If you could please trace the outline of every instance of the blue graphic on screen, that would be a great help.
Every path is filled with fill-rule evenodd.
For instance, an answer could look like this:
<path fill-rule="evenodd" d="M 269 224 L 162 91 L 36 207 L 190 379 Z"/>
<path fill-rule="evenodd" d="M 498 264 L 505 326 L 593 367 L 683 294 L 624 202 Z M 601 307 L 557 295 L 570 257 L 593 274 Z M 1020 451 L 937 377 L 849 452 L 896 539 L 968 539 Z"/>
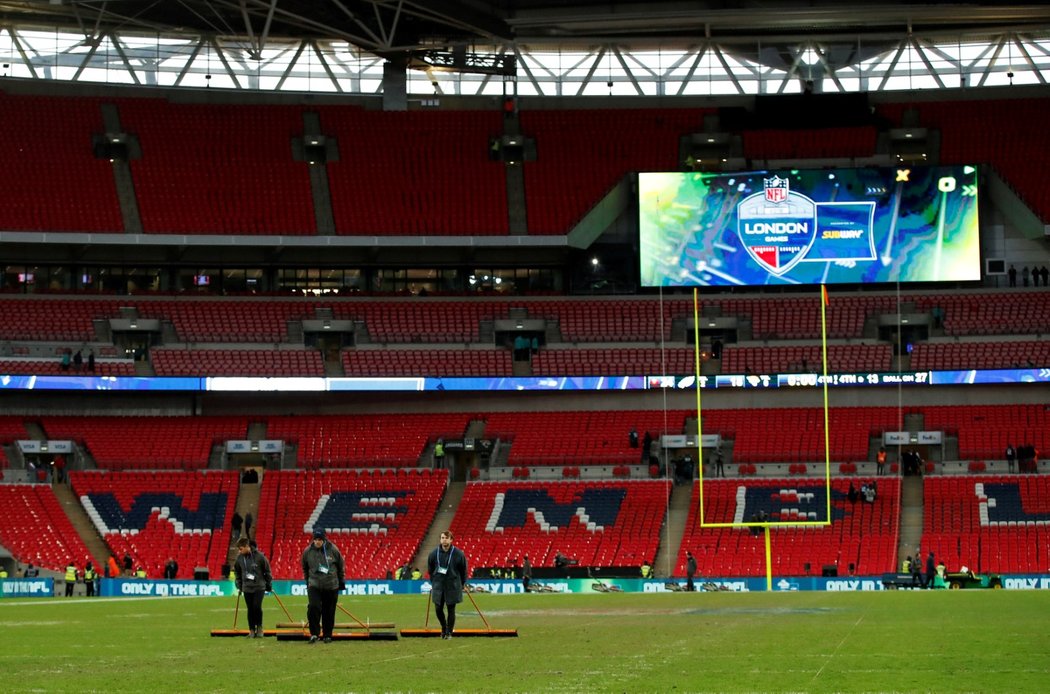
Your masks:
<path fill-rule="evenodd" d="M 902 167 L 884 168 L 760 171 L 727 174 L 685 173 L 639 173 L 640 253 L 641 282 L 645 286 L 753 286 L 758 285 L 957 281 L 980 280 L 978 173 L 975 166 L 933 167 Z"/>

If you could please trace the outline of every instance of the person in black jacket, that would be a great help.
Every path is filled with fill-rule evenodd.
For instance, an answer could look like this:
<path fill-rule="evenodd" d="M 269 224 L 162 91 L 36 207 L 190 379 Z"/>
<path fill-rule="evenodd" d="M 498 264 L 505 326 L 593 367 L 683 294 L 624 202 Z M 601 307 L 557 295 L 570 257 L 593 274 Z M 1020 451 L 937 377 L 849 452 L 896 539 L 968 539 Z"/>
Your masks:
<path fill-rule="evenodd" d="M 266 592 L 272 592 L 272 577 L 269 562 L 263 554 L 252 546 L 247 538 L 240 538 L 237 543 L 238 555 L 234 565 L 236 587 L 244 596 L 246 605 L 249 630 L 248 638 L 263 638 L 262 624 L 263 620 L 262 602 Z"/>
<path fill-rule="evenodd" d="M 345 570 L 343 557 L 337 547 L 326 539 L 325 531 L 321 528 L 315 528 L 312 534 L 312 540 L 302 556 L 302 569 L 308 592 L 308 606 L 307 615 L 311 637 L 309 643 L 314 644 L 323 636 L 324 643 L 331 643 L 335 621 L 335 614 L 339 592 L 345 589 Z"/>
<path fill-rule="evenodd" d="M 442 628 L 442 639 L 450 639 L 454 631 L 455 621 L 455 606 L 462 601 L 464 584 L 468 575 L 466 558 L 463 551 L 453 546 L 453 537 L 451 531 L 447 530 L 441 533 L 439 547 L 433 550 L 428 557 L 428 571 L 432 585 L 431 596 L 438 620 Z"/>

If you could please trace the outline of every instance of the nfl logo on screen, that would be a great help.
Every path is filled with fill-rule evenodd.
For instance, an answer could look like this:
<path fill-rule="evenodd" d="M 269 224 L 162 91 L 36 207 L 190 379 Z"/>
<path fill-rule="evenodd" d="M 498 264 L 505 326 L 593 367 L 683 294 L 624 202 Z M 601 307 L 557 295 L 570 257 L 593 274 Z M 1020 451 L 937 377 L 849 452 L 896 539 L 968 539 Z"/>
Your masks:
<path fill-rule="evenodd" d="M 765 199 L 771 203 L 782 203 L 787 199 L 789 191 L 789 180 L 775 175 L 771 178 L 763 178 L 764 184 Z"/>

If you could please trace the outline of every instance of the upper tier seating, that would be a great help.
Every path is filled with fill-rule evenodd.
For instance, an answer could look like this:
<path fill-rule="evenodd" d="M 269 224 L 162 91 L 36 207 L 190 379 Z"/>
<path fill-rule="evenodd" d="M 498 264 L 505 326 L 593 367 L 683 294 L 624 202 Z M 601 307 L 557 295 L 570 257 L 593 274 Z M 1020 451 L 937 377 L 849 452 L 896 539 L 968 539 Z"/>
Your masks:
<path fill-rule="evenodd" d="M 342 362 L 345 375 L 353 377 L 384 376 L 430 376 L 434 377 L 511 376 L 513 372 L 512 354 L 504 349 L 474 350 L 455 350 L 383 349 L 379 350 L 347 350 L 342 353 Z"/>
<path fill-rule="evenodd" d="M 670 483 L 662 481 L 543 482 L 480 482 L 468 484 L 451 526 L 457 543 L 468 555 L 472 567 L 504 567 L 521 564 L 526 554 L 534 567 L 551 567 L 558 552 L 577 560 L 582 567 L 640 566 L 655 556 L 670 493 Z"/>
<path fill-rule="evenodd" d="M 941 163 L 946 164 L 991 164 L 1042 220 L 1050 221 L 1050 191 L 1043 185 L 1041 168 L 1032 153 L 1050 150 L 1050 135 L 1042 125 L 1050 100 L 1043 98 L 949 101 L 924 101 L 878 105 L 875 112 L 900 125 L 905 109 L 916 109 L 920 126 L 939 129 L 941 136 Z M 996 123 L 995 127 L 988 127 L 988 123 Z"/>
<path fill-rule="evenodd" d="M 745 131 L 743 135 L 744 155 L 746 159 L 815 159 L 871 157 L 875 153 L 877 132 L 874 126 L 859 126 L 805 130 L 759 130 Z"/>
<path fill-rule="evenodd" d="M 394 413 L 386 414 L 274 416 L 268 418 L 268 438 L 283 439 L 297 444 L 298 466 L 306 468 L 329 467 L 416 467 L 429 440 L 439 437 L 461 437 L 471 417 L 464 413 L 435 413 L 429 414 Z"/>
<path fill-rule="evenodd" d="M 341 235 L 382 235 L 457 236 L 505 235 L 508 231 L 507 196 L 503 162 L 489 160 L 490 139 L 503 134 L 502 114 L 498 111 L 370 111 L 348 106 L 326 106 L 314 109 L 320 113 L 322 132 L 337 139 L 340 159 L 327 167 L 336 230 Z"/>
<path fill-rule="evenodd" d="M 113 299 L 33 297 L 0 298 L 0 339 L 27 341 L 61 341 L 79 344 L 94 339 L 93 319 L 116 317 L 123 303 Z"/>
<path fill-rule="evenodd" d="M 95 527 L 119 562 L 126 553 L 153 578 L 161 578 L 166 560 L 173 557 L 179 566 L 178 579 L 194 578 L 195 567 L 208 567 L 210 577 L 220 577 L 231 541 L 231 520 L 235 509 L 239 483 L 237 471 L 167 472 L 126 472 L 72 471 L 69 482 Z"/>
<path fill-rule="evenodd" d="M 683 434 L 684 418 L 690 415 L 682 411 L 669 412 L 665 423 L 665 413 L 658 411 L 563 411 L 559 412 L 492 412 L 484 416 L 486 423 L 485 437 L 497 436 L 512 443 L 508 460 L 508 465 L 569 465 L 573 466 L 635 464 L 642 462 L 640 448 L 630 446 L 628 434 L 633 428 L 640 436 L 649 431 L 655 439 L 662 433 Z"/>
<path fill-rule="evenodd" d="M 846 575 L 851 565 L 857 575 L 874 575 L 895 570 L 897 548 L 900 489 L 900 478 L 880 477 L 877 481 L 878 492 L 874 504 L 847 501 L 847 493 L 851 482 L 858 489 L 871 479 L 832 479 L 831 526 L 801 526 L 772 528 L 771 533 L 773 576 L 820 575 L 823 565 L 837 565 L 840 575 Z M 771 522 L 827 521 L 826 488 L 821 480 L 786 480 L 750 479 L 745 482 L 734 480 L 704 480 L 704 523 L 749 522 L 759 510 L 765 511 Z M 675 575 L 685 575 L 685 551 L 691 551 L 697 560 L 699 576 L 760 576 L 765 574 L 765 550 L 763 534 L 735 528 L 702 528 L 700 516 L 700 484 L 695 482 L 687 521 L 674 571 Z"/>
<path fill-rule="evenodd" d="M 928 311 L 938 305 L 944 312 L 944 332 L 949 335 L 969 335 L 1042 334 L 1050 331 L 1050 292 L 1016 292 L 1006 291 L 915 296 L 914 301 L 921 310 Z"/>
<path fill-rule="evenodd" d="M 4 127 L 0 133 L 0 160 L 5 163 L 0 169 L 0 228 L 7 230 L 51 232 L 119 232 L 124 230 L 110 161 L 93 157 L 92 136 L 104 132 L 100 99 L 89 97 L 16 96 L 0 92 L 0 110 L 4 115 Z"/>
<path fill-rule="evenodd" d="M 679 140 L 682 135 L 701 131 L 705 109 L 608 109 L 567 110 L 523 110 L 520 115 L 522 133 L 536 140 L 537 160 L 524 163 L 525 186 L 529 233 L 537 235 L 566 234 L 621 179 L 630 172 L 679 170 Z"/>
<path fill-rule="evenodd" d="M 944 562 L 949 571 L 957 571 L 963 566 L 980 573 L 1044 573 L 1050 561 L 1050 479 L 1041 476 L 1020 475 L 927 477 L 924 482 L 924 529 L 921 546 L 923 553 L 933 550 L 936 560 Z"/>
<path fill-rule="evenodd" d="M 213 446 L 226 440 L 246 439 L 248 424 L 247 417 L 226 416 L 174 417 L 148 416 L 121 417 L 117 416 L 81 417 L 44 417 L 42 424 L 49 438 L 73 440 L 83 445 L 99 467 L 114 470 L 134 469 L 141 470 L 175 469 L 180 470 L 202 469 L 208 465 Z"/>
<path fill-rule="evenodd" d="M 323 471 L 273 471 L 265 473 L 262 484 L 256 535 L 261 550 L 269 557 L 274 577 L 302 580 L 301 558 L 314 528 L 321 527 L 344 556 L 347 579 L 377 579 L 410 561 L 417 552 L 436 513 L 447 484 L 447 472 L 402 469 L 379 471 L 329 470 Z"/>
<path fill-rule="evenodd" d="M 272 234 L 291 235 L 316 234 L 316 230 L 307 163 L 293 161 L 291 139 L 304 131 L 301 106 L 170 103 L 160 99 L 119 99 L 118 104 L 122 128 L 138 137 L 143 156 L 130 162 L 143 228 L 146 233 L 175 234 Z"/>
<path fill-rule="evenodd" d="M 100 573 L 103 557 L 92 558 L 89 551 L 72 525 L 49 485 L 43 484 L 0 484 L 0 544 L 9 549 L 16 560 L 22 564 L 31 563 L 39 567 L 57 571 L 63 569 L 71 561 L 81 570 L 89 560 Z"/>
<path fill-rule="evenodd" d="M 224 349 L 220 350 L 206 349 L 191 350 L 183 349 L 154 349 L 149 353 L 157 376 L 254 376 L 321 377 L 325 375 L 324 361 L 321 353 L 312 349 L 279 350 Z"/>

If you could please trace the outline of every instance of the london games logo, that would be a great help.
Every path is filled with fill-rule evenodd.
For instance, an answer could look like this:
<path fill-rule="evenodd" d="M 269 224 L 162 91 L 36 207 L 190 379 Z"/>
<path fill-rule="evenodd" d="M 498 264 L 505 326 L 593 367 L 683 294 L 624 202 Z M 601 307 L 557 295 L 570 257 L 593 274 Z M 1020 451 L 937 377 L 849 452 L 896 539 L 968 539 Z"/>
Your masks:
<path fill-rule="evenodd" d="M 746 251 L 763 269 L 777 276 L 783 275 L 804 258 L 816 239 L 816 205 L 809 197 L 790 191 L 789 179 L 774 174 L 771 178 L 763 178 L 763 191 L 752 194 L 739 203 L 737 210 L 739 238 Z"/>

